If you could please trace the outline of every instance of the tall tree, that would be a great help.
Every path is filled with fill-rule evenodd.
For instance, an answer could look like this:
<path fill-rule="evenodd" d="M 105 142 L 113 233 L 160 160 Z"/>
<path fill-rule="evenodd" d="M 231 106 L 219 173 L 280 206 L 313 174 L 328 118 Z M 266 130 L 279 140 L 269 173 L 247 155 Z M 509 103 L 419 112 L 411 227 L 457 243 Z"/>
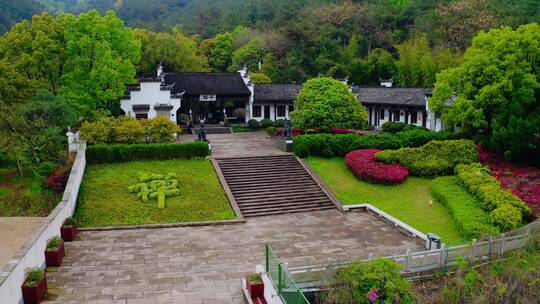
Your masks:
<path fill-rule="evenodd" d="M 93 109 L 107 107 L 109 102 L 118 100 L 125 92 L 125 84 L 134 82 L 135 70 L 135 64 L 140 60 L 140 43 L 134 38 L 132 33 L 111 10 L 102 16 L 95 10 L 81 14 L 78 18 L 68 18 L 66 25 L 66 60 L 63 74 L 61 78 L 61 86 L 60 91 L 68 100 L 73 101 L 83 113 Z"/>
<path fill-rule="evenodd" d="M 190 71 L 195 72 L 208 70 L 208 61 L 206 57 L 198 55 L 197 45 L 195 41 L 185 36 L 180 31 L 175 34 L 163 33 L 157 33 L 143 29 L 134 29 L 134 36 L 140 42 L 142 47 L 141 51 L 142 59 L 138 66 L 138 71 L 141 73 L 151 74 L 155 73 L 156 67 L 160 61 L 166 71 Z"/>
<path fill-rule="evenodd" d="M 490 10 L 488 0 L 462 0 L 444 5 L 440 5 L 437 11 L 438 21 L 446 38 L 446 44 L 455 49 L 464 50 L 470 43 L 473 36 L 481 30 L 488 29 L 496 25 L 496 19 Z"/>
<path fill-rule="evenodd" d="M 508 27 L 482 32 L 475 37 L 471 47 L 466 51 L 463 64 L 457 67 L 448 69 L 438 75 L 433 96 L 430 100 L 431 109 L 441 114 L 447 125 L 460 127 L 466 132 L 484 137 L 484 142 L 497 151 L 504 153 L 507 158 L 527 160 L 540 160 L 540 26 L 536 24 L 528 24 L 513 30 Z"/>

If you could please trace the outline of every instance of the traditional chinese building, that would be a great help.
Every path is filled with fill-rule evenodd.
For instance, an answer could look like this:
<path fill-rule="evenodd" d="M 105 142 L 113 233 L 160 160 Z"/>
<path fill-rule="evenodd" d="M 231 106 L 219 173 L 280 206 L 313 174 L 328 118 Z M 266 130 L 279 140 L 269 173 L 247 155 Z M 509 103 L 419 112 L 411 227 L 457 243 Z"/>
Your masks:
<path fill-rule="evenodd" d="M 164 115 L 179 123 L 179 115 L 184 114 L 193 118 L 204 116 L 209 124 L 224 122 L 225 114 L 229 122 L 243 123 L 253 119 L 258 120 L 269 119 L 275 121 L 279 119 L 288 119 L 294 108 L 294 100 L 303 85 L 291 84 L 253 84 L 246 69 L 233 73 L 210 73 L 206 72 L 166 73 L 159 66 L 156 79 L 141 79 L 139 85 L 129 87 L 125 97 L 121 101 L 121 107 L 126 115 L 141 119 L 150 119 L 160 115 Z M 393 87 L 391 80 L 384 80 L 379 87 L 350 86 L 351 90 L 368 110 L 367 124 L 377 127 L 388 121 L 397 121 L 416 125 L 439 131 L 444 127 L 440 118 L 428 109 L 428 99 L 432 93 L 432 88 L 409 88 Z"/>

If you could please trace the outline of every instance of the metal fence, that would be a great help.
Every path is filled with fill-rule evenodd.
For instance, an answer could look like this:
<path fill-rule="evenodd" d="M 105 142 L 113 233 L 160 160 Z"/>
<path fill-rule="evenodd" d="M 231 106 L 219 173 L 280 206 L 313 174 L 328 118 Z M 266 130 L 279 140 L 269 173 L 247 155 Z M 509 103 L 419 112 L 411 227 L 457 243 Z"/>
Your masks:
<path fill-rule="evenodd" d="M 272 280 L 279 295 L 286 304 L 309 304 L 309 301 L 305 297 L 301 290 L 297 285 L 288 269 L 286 264 L 281 262 L 274 253 L 270 244 L 266 243 L 265 246 L 265 270 L 266 272 Z"/>
<path fill-rule="evenodd" d="M 472 240 L 469 244 L 454 246 L 449 246 L 445 244 L 439 249 L 414 252 L 409 250 L 404 254 L 396 254 L 384 257 L 402 265 L 401 275 L 408 277 L 413 277 L 428 273 L 444 270 L 457 265 L 465 261 L 473 265 L 483 263 L 490 260 L 496 260 L 502 258 L 504 254 L 510 251 L 526 247 L 531 244 L 540 243 L 540 220 L 517 229 L 497 236 L 484 236 L 478 240 Z M 331 260 L 323 264 L 294 267 L 288 267 L 286 263 L 282 263 L 274 253 L 270 245 L 266 244 L 265 252 L 266 258 L 266 271 L 272 279 L 280 295 L 287 304 L 299 303 L 304 304 L 310 303 L 301 290 L 316 289 L 327 286 L 327 282 L 333 278 L 339 269 L 346 266 L 350 261 Z M 361 261 L 368 261 L 374 259 L 374 255 L 370 254 L 368 258 Z"/>
<path fill-rule="evenodd" d="M 439 249 L 414 252 L 409 250 L 404 254 L 385 256 L 382 258 L 388 258 L 402 265 L 402 275 L 407 276 L 414 276 L 425 272 L 443 270 L 455 265 L 464 260 L 472 264 L 479 263 L 500 258 L 506 253 L 513 250 L 523 248 L 532 242 L 540 243 L 540 221 L 536 221 L 525 226 L 498 236 L 485 236 L 478 240 L 472 240 L 469 244 L 453 246 L 449 246 L 445 244 Z M 327 263 L 322 265 L 312 265 L 290 268 L 289 271 L 299 284 L 303 282 L 312 282 L 324 280 L 329 277 L 330 274 L 338 269 L 347 265 L 349 261 L 342 261 L 332 260 Z M 361 261 L 367 261 L 371 260 L 376 256 L 370 255 L 368 258 Z"/>

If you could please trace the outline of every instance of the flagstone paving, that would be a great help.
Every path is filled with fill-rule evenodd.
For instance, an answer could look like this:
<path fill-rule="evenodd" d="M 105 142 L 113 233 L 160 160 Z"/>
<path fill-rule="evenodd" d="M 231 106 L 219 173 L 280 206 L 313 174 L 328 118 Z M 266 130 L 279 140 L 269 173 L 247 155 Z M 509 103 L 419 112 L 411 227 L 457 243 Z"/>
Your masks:
<path fill-rule="evenodd" d="M 290 266 L 326 262 L 331 258 L 344 259 L 365 257 L 370 253 L 385 254 L 421 249 L 421 244 L 399 232 L 389 225 L 362 211 L 343 213 L 335 210 L 272 216 L 248 219 L 245 224 L 214 226 L 80 232 L 80 240 L 66 244 L 67 254 L 61 267 L 47 274 L 50 285 L 50 294 L 46 303 L 146 303 L 243 303 L 240 281 L 246 274 L 254 271 L 257 264 L 262 264 L 264 259 L 264 242 L 269 241 L 283 262 L 289 262 Z"/>
<path fill-rule="evenodd" d="M 278 149 L 278 144 L 277 140 L 267 138 L 266 132 L 244 132 L 229 134 L 209 134 L 207 137 L 212 147 L 212 156 L 217 158 L 226 157 L 242 157 L 257 156 L 280 155 L 289 154 Z M 192 135 L 181 135 L 178 142 L 191 142 L 195 140 L 196 136 Z"/>

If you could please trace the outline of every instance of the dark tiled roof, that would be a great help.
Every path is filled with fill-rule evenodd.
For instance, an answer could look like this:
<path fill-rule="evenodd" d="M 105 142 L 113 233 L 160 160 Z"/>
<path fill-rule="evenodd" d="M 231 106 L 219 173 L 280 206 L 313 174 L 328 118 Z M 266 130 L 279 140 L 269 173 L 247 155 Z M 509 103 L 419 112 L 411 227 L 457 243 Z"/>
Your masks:
<path fill-rule="evenodd" d="M 302 85 L 296 84 L 255 84 L 254 95 L 254 102 L 266 102 L 283 101 L 292 102 L 296 97 L 299 91 L 302 89 Z"/>
<path fill-rule="evenodd" d="M 426 104 L 425 97 L 432 94 L 432 88 L 401 88 L 397 87 L 393 88 L 375 87 L 367 87 L 353 86 L 353 92 L 357 95 L 359 100 L 363 103 L 393 105 L 403 105 L 425 107 Z"/>
<path fill-rule="evenodd" d="M 173 94 L 185 92 L 184 96 L 209 94 L 214 95 L 250 95 L 250 92 L 239 73 L 215 73 L 194 72 L 190 73 L 165 73 L 165 82 L 168 86 L 174 84 L 172 91 Z"/>

